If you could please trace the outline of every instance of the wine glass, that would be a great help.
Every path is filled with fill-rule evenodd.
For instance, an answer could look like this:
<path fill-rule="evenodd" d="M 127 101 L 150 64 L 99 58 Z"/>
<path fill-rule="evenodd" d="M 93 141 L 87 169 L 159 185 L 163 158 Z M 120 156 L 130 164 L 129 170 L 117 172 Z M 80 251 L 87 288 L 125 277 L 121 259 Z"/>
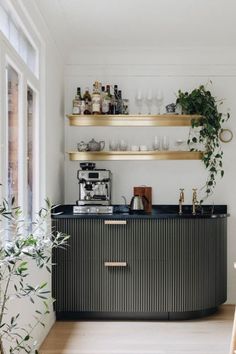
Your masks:
<path fill-rule="evenodd" d="M 156 93 L 155 99 L 157 107 L 157 114 L 160 114 L 161 108 L 162 107 L 164 98 L 163 91 L 159 89 L 158 91 L 157 89 L 157 95 Z"/>
<path fill-rule="evenodd" d="M 146 104 L 148 108 L 148 113 L 150 116 L 151 112 L 151 109 L 153 101 L 153 97 L 152 90 L 149 89 L 146 96 Z"/>
<path fill-rule="evenodd" d="M 141 90 L 138 90 L 135 97 L 136 104 L 138 108 L 138 114 L 141 114 L 142 112 L 142 111 L 143 95 Z"/>

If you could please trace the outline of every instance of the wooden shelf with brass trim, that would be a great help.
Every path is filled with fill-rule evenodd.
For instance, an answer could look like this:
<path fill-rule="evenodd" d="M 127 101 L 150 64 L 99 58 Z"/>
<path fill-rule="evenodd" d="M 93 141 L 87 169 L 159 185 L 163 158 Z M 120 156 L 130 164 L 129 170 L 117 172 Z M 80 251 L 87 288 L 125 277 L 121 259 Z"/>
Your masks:
<path fill-rule="evenodd" d="M 198 115 L 188 115 L 166 114 L 160 115 L 67 115 L 69 121 L 69 125 L 74 126 L 124 126 L 126 127 L 141 126 L 191 126 L 192 119 L 199 119 L 202 117 Z"/>
<path fill-rule="evenodd" d="M 85 161 L 89 160 L 96 161 L 103 161 L 110 160 L 108 161 L 129 160 L 200 160 L 202 157 L 202 152 L 182 151 L 95 151 L 85 152 L 71 151 L 68 152 L 70 161 Z"/>

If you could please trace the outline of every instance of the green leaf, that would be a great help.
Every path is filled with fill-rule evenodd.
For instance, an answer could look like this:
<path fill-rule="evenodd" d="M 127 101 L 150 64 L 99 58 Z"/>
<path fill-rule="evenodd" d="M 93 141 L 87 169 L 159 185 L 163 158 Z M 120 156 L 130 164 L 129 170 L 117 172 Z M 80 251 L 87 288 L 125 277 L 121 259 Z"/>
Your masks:
<path fill-rule="evenodd" d="M 41 284 L 39 288 L 42 289 L 47 286 L 47 282 L 43 282 L 45 283 Z"/>

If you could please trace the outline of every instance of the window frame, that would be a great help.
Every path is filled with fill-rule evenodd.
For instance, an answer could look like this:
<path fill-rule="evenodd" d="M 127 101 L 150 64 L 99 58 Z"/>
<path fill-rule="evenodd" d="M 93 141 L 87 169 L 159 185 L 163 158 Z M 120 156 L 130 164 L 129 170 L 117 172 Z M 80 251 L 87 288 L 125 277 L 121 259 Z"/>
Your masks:
<path fill-rule="evenodd" d="M 43 94 L 43 89 L 45 80 L 41 80 L 45 71 L 44 50 L 39 50 L 44 48 L 43 42 L 38 49 L 40 57 L 39 78 L 33 73 L 2 32 L 0 30 L 0 82 L 2 83 L 0 86 L 0 173 L 0 181 L 3 185 L 0 189 L 0 200 L 6 198 L 8 189 L 7 173 L 8 169 L 8 109 L 7 98 L 8 98 L 6 69 L 9 64 L 19 75 L 19 133 L 19 188 L 19 204 L 27 215 L 28 200 L 27 191 L 27 100 L 27 90 L 28 86 L 35 92 L 35 104 L 33 137 L 34 141 L 33 147 L 34 153 L 34 162 L 33 160 L 34 171 L 33 182 L 35 186 L 34 191 L 32 215 L 35 215 L 41 206 L 45 197 L 45 146 L 44 130 L 45 124 L 44 120 L 45 104 L 45 98 Z M 41 43 L 39 39 L 37 43 Z"/>
<path fill-rule="evenodd" d="M 25 61 L 21 53 L 20 47 L 18 51 L 14 46 L 10 38 L 11 36 L 11 23 L 15 28 L 18 36 L 19 36 L 18 40 L 19 46 L 23 35 L 23 36 L 34 50 L 35 52 L 35 67 L 33 72 L 31 68 L 30 71 L 39 79 L 40 71 L 40 50 L 41 42 L 35 32 L 30 26 L 26 24 L 28 22 L 26 18 L 26 14 L 24 12 L 22 8 L 22 4 L 20 0 L 20 3 L 14 2 L 14 4 L 12 0 L 0 0 L 0 5 L 5 12 L 7 17 L 8 35 L 0 31 L 7 40 L 11 45 L 11 46 L 16 52 L 26 65 L 29 69 L 28 60 Z"/>

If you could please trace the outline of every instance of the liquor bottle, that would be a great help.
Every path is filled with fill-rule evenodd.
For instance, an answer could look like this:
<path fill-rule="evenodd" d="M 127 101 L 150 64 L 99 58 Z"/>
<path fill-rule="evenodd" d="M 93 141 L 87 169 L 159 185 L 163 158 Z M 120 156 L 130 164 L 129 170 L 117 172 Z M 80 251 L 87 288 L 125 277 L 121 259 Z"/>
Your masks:
<path fill-rule="evenodd" d="M 89 92 L 89 88 L 87 87 L 86 86 L 85 92 L 83 96 L 83 100 L 85 105 L 84 110 L 84 114 L 87 115 L 91 114 L 91 107 L 92 103 L 91 96 Z"/>
<path fill-rule="evenodd" d="M 81 90 L 79 86 L 77 89 L 77 95 L 76 93 L 74 100 L 73 98 L 73 103 L 72 114 L 77 115 L 81 113 L 80 109 L 81 99 Z"/>
<path fill-rule="evenodd" d="M 92 114 L 100 114 L 101 112 L 101 94 L 99 88 L 99 83 L 97 80 L 94 84 L 94 87 L 92 95 Z"/>
<path fill-rule="evenodd" d="M 104 113 L 103 110 L 104 99 L 106 95 L 105 88 L 105 86 L 101 86 L 101 100 L 100 105 L 101 109 L 101 113 Z"/>
<path fill-rule="evenodd" d="M 120 89 L 118 92 L 117 107 L 117 114 L 123 114 L 123 103 L 122 96 L 122 92 Z"/>
<path fill-rule="evenodd" d="M 89 110 L 87 109 L 86 111 L 86 107 L 85 102 L 82 98 L 80 106 L 80 114 L 82 115 L 87 114 L 91 114 Z M 85 113 L 85 112 L 89 112 L 90 113 Z"/>
<path fill-rule="evenodd" d="M 105 86 L 101 86 L 101 97 L 102 99 L 105 95 Z"/>
<path fill-rule="evenodd" d="M 118 86 L 116 85 L 114 85 L 114 89 L 113 94 L 111 97 L 111 105 L 110 114 L 117 114 L 117 106 L 118 90 Z"/>
<path fill-rule="evenodd" d="M 110 114 L 111 98 L 110 90 L 110 86 L 108 84 L 106 87 L 106 91 L 103 97 L 102 98 L 102 113 L 105 114 Z"/>

